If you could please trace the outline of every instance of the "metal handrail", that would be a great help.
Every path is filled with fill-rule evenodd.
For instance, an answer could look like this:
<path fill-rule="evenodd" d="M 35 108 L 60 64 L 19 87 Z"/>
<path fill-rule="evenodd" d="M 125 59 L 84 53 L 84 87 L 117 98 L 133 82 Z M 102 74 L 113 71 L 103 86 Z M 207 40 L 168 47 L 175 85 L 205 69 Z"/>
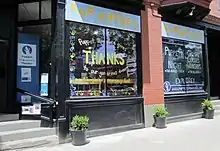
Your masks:
<path fill-rule="evenodd" d="M 49 104 L 51 108 L 56 108 L 56 107 L 58 104 L 59 103 L 54 100 L 50 98 L 46 98 L 38 95 L 36 95 L 25 90 L 18 88 L 17 87 L 17 92 L 19 92 L 23 94 L 28 95 L 34 98 L 36 98 L 44 102 L 50 103 Z M 49 120 L 49 127 L 53 127 L 54 121 L 53 116 L 53 109 L 50 111 L 52 112 L 49 116 L 48 118 Z M 41 120 L 46 117 L 41 113 Z"/>
<path fill-rule="evenodd" d="M 50 98 L 46 98 L 38 95 L 36 95 L 25 90 L 18 88 L 17 87 L 17 92 L 21 92 L 20 93 L 28 95 L 38 99 L 45 102 L 52 104 L 56 103 L 56 101 Z"/>

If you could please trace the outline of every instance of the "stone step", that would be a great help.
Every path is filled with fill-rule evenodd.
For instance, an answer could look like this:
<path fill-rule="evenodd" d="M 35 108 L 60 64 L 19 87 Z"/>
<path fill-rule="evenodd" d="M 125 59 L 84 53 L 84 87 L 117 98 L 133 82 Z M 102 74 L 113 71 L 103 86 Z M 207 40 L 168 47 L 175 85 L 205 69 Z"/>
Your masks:
<path fill-rule="evenodd" d="M 0 122 L 0 132 L 11 131 L 21 130 L 35 128 L 39 128 L 40 126 L 40 120 L 18 120 L 18 121 L 2 122 Z"/>
<path fill-rule="evenodd" d="M 56 135 L 56 131 L 55 128 L 31 128 L 29 129 L 23 129 L 19 130 L 9 131 L 0 132 L 0 138 L 1 142 L 4 142 L 13 141 L 27 139 L 41 137 L 53 135 Z"/>
<path fill-rule="evenodd" d="M 19 114 L 0 114 L 0 122 L 12 121 L 19 120 Z"/>
<path fill-rule="evenodd" d="M 211 100 L 219 100 L 220 99 L 219 96 L 213 96 L 215 97 L 210 97 Z"/>
<path fill-rule="evenodd" d="M 32 148 L 45 147 L 57 145 L 59 144 L 58 137 L 56 135 L 52 135 L 50 136 L 40 137 L 36 138 L 26 139 L 14 141 L 12 141 L 0 143 L 0 150 L 14 150 L 18 151 L 24 149 Z"/>

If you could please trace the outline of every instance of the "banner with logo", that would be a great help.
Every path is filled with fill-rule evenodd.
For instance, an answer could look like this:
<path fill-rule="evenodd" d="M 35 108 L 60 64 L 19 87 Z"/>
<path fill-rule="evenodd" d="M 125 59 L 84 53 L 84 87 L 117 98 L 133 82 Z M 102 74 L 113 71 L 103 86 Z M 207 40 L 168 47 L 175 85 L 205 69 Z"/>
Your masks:
<path fill-rule="evenodd" d="M 39 37 L 40 36 L 21 33 L 18 36 L 18 47 L 17 52 L 18 50 L 17 57 L 17 88 L 19 88 L 35 94 L 39 94 Z M 23 103 L 31 103 L 35 101 L 32 97 L 18 93 L 17 98 L 18 102 Z"/>
<path fill-rule="evenodd" d="M 83 23 L 90 24 L 107 27 L 125 30 L 136 32 L 140 32 L 141 30 L 140 20 L 140 16 L 122 12 L 117 11 L 96 6 L 70 0 L 66 0 L 65 15 L 65 20 L 78 22 Z"/>
<path fill-rule="evenodd" d="M 195 42 L 199 43 L 204 44 L 205 40 L 204 35 L 204 31 L 202 30 L 197 29 L 184 26 L 179 25 L 166 22 L 162 22 L 161 25 L 162 37 L 172 38 L 177 39 L 189 41 Z"/>

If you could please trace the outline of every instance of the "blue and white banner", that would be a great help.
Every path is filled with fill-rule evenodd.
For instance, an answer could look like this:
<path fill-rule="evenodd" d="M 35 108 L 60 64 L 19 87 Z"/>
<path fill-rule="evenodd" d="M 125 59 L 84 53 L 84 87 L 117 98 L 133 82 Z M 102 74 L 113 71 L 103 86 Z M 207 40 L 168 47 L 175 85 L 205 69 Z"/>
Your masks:
<path fill-rule="evenodd" d="M 204 44 L 205 40 L 204 39 L 204 31 L 202 30 L 200 30 L 183 26 L 166 22 L 162 22 L 162 36 L 164 37 L 177 39 L 189 41 L 200 43 Z"/>
<path fill-rule="evenodd" d="M 140 32 L 141 30 L 140 20 L 140 16 L 126 13 L 117 11 L 96 6 L 78 2 L 71 0 L 66 0 L 65 19 L 65 20 L 78 22 L 83 23 L 91 24 L 95 25 L 108 27 L 125 30 L 136 32 Z"/>

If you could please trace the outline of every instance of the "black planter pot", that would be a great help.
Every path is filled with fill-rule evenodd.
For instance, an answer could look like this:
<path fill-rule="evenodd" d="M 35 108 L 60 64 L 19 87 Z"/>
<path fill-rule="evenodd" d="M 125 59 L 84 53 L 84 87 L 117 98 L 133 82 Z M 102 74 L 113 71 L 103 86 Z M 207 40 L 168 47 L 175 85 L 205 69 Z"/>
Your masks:
<path fill-rule="evenodd" d="M 166 117 L 155 117 L 155 127 L 161 129 L 166 128 Z"/>
<path fill-rule="evenodd" d="M 87 140 L 87 138 L 86 131 L 77 131 L 70 129 L 70 131 L 72 139 L 72 144 L 75 146 L 79 146 L 84 145 L 90 142 Z"/>
<path fill-rule="evenodd" d="M 214 110 L 204 110 L 204 114 L 206 119 L 214 119 L 214 111 L 216 110 L 212 109 Z"/>

